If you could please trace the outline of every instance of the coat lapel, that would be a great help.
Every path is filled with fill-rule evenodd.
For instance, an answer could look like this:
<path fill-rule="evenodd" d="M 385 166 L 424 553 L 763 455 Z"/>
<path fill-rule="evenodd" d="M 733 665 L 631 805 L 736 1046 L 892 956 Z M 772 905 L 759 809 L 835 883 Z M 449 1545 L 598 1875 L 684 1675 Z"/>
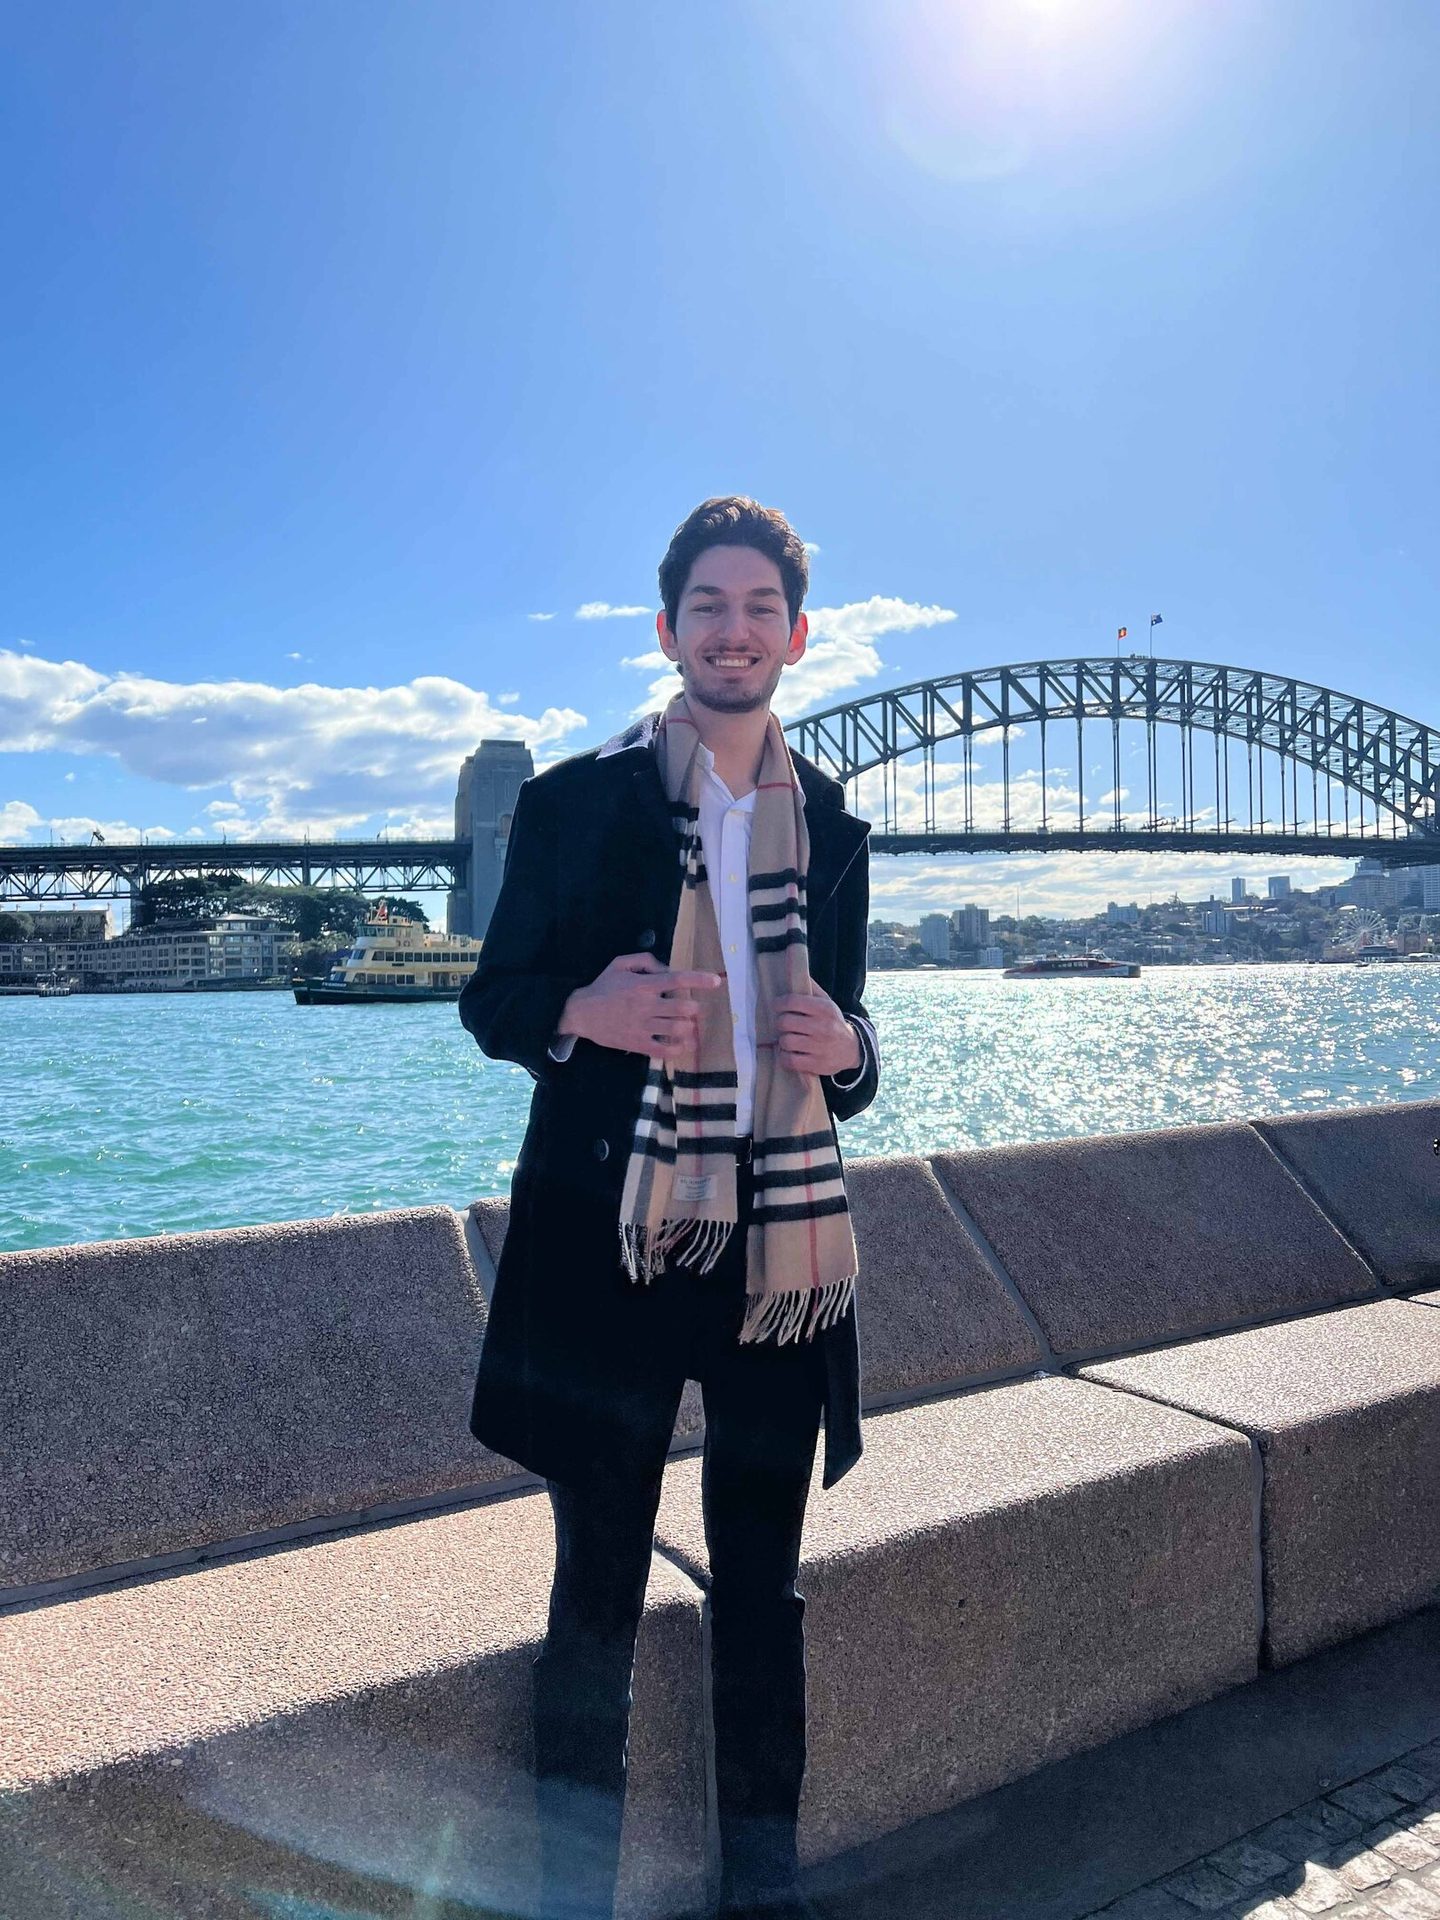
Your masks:
<path fill-rule="evenodd" d="M 812 922 L 830 898 L 869 834 L 871 824 L 844 810 L 837 787 L 807 761 L 794 754 L 795 765 L 806 797 L 806 824 L 810 842 L 810 862 L 807 880 L 807 916 Z"/>

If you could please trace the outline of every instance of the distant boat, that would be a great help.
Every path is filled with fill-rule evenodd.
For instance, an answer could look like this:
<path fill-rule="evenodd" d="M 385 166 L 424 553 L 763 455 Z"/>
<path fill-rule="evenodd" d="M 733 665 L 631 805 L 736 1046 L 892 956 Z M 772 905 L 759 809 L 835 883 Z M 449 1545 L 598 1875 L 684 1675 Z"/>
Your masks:
<path fill-rule="evenodd" d="M 1115 960 L 1103 954 L 1094 952 L 1081 955 L 1043 954 L 1021 961 L 1003 970 L 1002 978 L 1007 979 L 1104 978 L 1139 978 L 1141 970 L 1139 963 Z"/>
<path fill-rule="evenodd" d="M 456 1001 L 477 966 L 483 942 L 469 937 L 437 933 L 418 923 L 377 917 L 365 923 L 354 943 L 325 978 L 297 976 L 291 982 L 298 1005 L 402 1004 L 430 1001 Z"/>

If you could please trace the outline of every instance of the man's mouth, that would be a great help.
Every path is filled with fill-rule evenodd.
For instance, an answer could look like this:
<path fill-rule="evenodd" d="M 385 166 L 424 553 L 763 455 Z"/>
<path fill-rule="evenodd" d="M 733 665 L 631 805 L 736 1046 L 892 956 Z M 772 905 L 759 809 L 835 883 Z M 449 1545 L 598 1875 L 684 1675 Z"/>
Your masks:
<path fill-rule="evenodd" d="M 747 653 L 720 653 L 706 656 L 708 664 L 721 669 L 741 669 L 750 667 L 758 663 L 759 656 Z"/>

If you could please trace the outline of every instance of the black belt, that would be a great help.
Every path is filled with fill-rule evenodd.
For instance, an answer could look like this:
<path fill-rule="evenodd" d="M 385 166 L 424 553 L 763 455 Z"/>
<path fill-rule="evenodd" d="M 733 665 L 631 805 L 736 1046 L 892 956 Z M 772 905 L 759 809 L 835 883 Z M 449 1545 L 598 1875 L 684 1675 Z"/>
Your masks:
<path fill-rule="evenodd" d="M 753 1157 L 753 1135 L 735 1136 L 735 1146 L 738 1164 L 750 1164 Z"/>

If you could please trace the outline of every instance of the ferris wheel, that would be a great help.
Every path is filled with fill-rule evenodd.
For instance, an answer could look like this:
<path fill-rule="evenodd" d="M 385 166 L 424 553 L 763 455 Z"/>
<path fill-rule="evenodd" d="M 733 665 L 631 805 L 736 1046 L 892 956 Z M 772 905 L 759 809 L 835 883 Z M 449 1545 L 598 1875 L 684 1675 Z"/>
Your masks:
<path fill-rule="evenodd" d="M 1366 947 L 1383 944 L 1388 940 L 1389 929 L 1384 917 L 1373 908 L 1357 908 L 1346 914 L 1344 926 L 1336 935 L 1335 945 L 1356 952 Z"/>

